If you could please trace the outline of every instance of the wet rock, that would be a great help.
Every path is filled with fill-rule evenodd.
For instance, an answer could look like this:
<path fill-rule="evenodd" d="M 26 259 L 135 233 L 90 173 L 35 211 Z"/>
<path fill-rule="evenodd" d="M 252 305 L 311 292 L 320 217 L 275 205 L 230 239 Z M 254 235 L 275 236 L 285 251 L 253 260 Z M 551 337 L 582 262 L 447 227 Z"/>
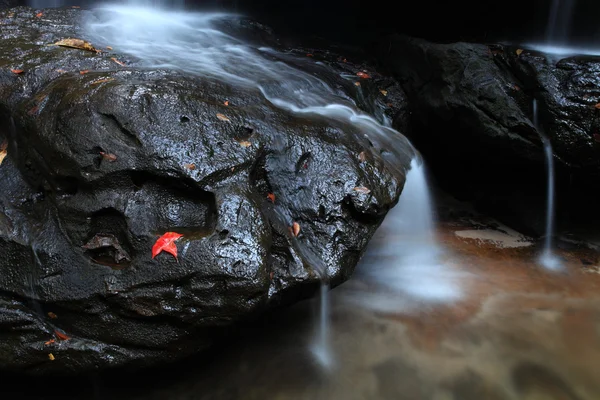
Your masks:
<path fill-rule="evenodd" d="M 4 24 L 0 36 L 0 139 L 8 139 L 8 155 L 0 167 L 0 252 L 0 368 L 36 373 L 81 371 L 122 365 L 141 366 L 173 360 L 207 348 L 224 329 L 275 306 L 291 303 L 314 293 L 324 272 L 334 286 L 347 279 L 387 211 L 397 202 L 404 183 L 404 175 L 390 171 L 358 128 L 283 112 L 265 100 L 257 89 L 241 88 L 172 71 L 137 69 L 134 60 L 104 50 L 101 54 L 47 45 L 68 37 L 85 38 L 79 28 L 80 9 L 44 10 L 44 19 L 36 18 L 33 9 L 21 8 L 0 12 Z M 150 250 L 158 237 L 169 230 L 185 235 L 177 243 L 179 260 L 163 253 L 152 259 Z M 288 232 L 295 221 L 301 228 L 297 237 Z M 352 189 L 364 186 L 371 190 L 367 195 Z M 69 338 L 56 337 L 55 331 L 64 332 Z M 16 68 L 25 70 L 19 75 L 10 71 Z M 114 63 L 115 56 L 128 67 Z"/>
<path fill-rule="evenodd" d="M 529 233 L 543 235 L 547 170 L 540 134 L 533 123 L 533 99 L 537 100 L 540 124 L 552 142 L 557 173 L 558 211 L 563 220 L 574 220 L 577 209 L 587 208 L 580 201 L 595 195 L 595 183 L 600 177 L 600 144 L 595 141 L 600 112 L 595 106 L 600 100 L 597 88 L 600 80 L 598 59 L 570 58 L 558 62 L 545 55 L 502 46 L 466 43 L 438 44 L 402 36 L 393 36 L 383 43 L 378 51 L 379 58 L 401 82 L 410 103 L 411 139 L 424 154 L 442 186 L 462 199 L 474 201 L 484 210 Z M 584 221 L 597 212 L 591 206 L 585 215 L 578 215 Z"/>

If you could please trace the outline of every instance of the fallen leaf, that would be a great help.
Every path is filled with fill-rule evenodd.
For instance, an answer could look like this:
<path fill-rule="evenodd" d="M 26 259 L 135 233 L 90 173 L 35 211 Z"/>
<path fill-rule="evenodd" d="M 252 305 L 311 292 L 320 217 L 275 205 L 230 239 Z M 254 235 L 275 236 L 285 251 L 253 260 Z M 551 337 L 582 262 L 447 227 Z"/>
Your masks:
<path fill-rule="evenodd" d="M 36 14 L 36 16 L 37 18 L 41 18 L 43 16 L 43 12 L 40 12 Z"/>
<path fill-rule="evenodd" d="M 361 86 L 360 82 L 355 82 L 354 85 L 357 86 Z"/>
<path fill-rule="evenodd" d="M 18 75 L 23 73 L 25 71 L 22 69 L 11 69 L 11 72 Z"/>
<path fill-rule="evenodd" d="M 596 109 L 600 109 L 600 103 L 596 103 L 598 104 L 594 104 L 596 105 L 594 106 Z"/>
<path fill-rule="evenodd" d="M 239 144 L 243 147 L 248 147 L 252 145 L 252 143 L 248 141 L 239 141 Z"/>
<path fill-rule="evenodd" d="M 229 100 L 227 100 L 223 102 L 223 105 L 228 106 L 229 104 Z"/>
<path fill-rule="evenodd" d="M 49 360 L 54 361 L 55 359 L 54 355 L 51 353 L 49 353 L 48 356 Z"/>
<path fill-rule="evenodd" d="M 516 52 L 517 56 L 520 56 L 522 54 L 523 50 L 524 49 L 517 49 Z"/>
<path fill-rule="evenodd" d="M 191 163 L 192 164 L 184 164 L 184 167 L 189 170 L 195 170 L 196 168 L 195 164 Z"/>
<path fill-rule="evenodd" d="M 519 91 L 520 91 L 520 87 L 519 86 L 515 84 L 516 85 L 513 85 L 514 90 Z"/>
<path fill-rule="evenodd" d="M 274 194 L 275 193 L 270 193 L 267 195 L 267 199 L 271 201 L 273 203 L 275 202 L 275 198 L 276 198 Z"/>
<path fill-rule="evenodd" d="M 306 56 L 309 57 L 313 57 L 313 54 L 309 53 L 307 53 Z"/>
<path fill-rule="evenodd" d="M 118 60 L 117 58 L 113 57 L 112 56 L 111 60 L 116 63 L 120 65 L 121 66 L 125 67 L 126 65 L 126 64 Z"/>
<path fill-rule="evenodd" d="M 361 78 L 365 79 L 372 78 L 367 73 L 360 71 L 356 74 L 356 75 Z"/>
<path fill-rule="evenodd" d="M 387 96 L 388 92 L 386 91 L 388 90 L 380 89 L 380 93 L 384 96 Z"/>
<path fill-rule="evenodd" d="M 217 113 L 216 116 L 219 120 L 227 122 L 230 122 L 230 119 L 223 114 L 219 113 Z"/>
<path fill-rule="evenodd" d="M 389 107 L 393 107 L 393 103 L 387 103 L 386 105 Z"/>
<path fill-rule="evenodd" d="M 52 339 L 44 343 L 46 345 L 50 345 L 56 342 L 54 341 L 56 340 Z"/>
<path fill-rule="evenodd" d="M 352 190 L 362 193 L 367 194 L 371 192 L 370 189 L 369 189 L 365 187 L 354 187 L 354 189 Z"/>
<path fill-rule="evenodd" d="M 70 339 L 70 337 L 63 333 L 57 330 L 54 331 L 54 332 L 58 339 L 62 341 L 65 341 Z"/>
<path fill-rule="evenodd" d="M 61 73 L 66 73 L 67 71 L 63 69 L 57 69 L 56 72 Z"/>
<path fill-rule="evenodd" d="M 274 276 L 274 272 L 272 270 L 269 275 L 271 281 L 272 279 L 273 281 Z"/>
<path fill-rule="evenodd" d="M 49 318 L 53 319 L 57 319 L 58 317 L 55 313 L 51 312 L 48 312 L 47 314 Z"/>
<path fill-rule="evenodd" d="M 361 162 L 365 162 L 366 160 L 366 154 L 363 150 L 362 152 L 358 154 L 360 155 L 358 157 Z"/>
<path fill-rule="evenodd" d="M 117 160 L 117 156 L 113 154 L 110 153 L 100 152 L 100 154 L 104 160 L 111 162 L 113 162 Z"/>
<path fill-rule="evenodd" d="M 597 133 L 593 135 L 595 141 L 599 143 L 600 143 L 600 134 L 597 134 Z"/>
<path fill-rule="evenodd" d="M 157 239 L 157 240 L 153 246 L 152 251 L 152 258 L 154 259 L 160 252 L 165 251 L 173 255 L 177 260 L 177 248 L 174 242 L 184 235 L 174 232 L 167 232 Z"/>
<path fill-rule="evenodd" d="M 54 44 L 58 46 L 79 49 L 98 53 L 101 51 L 94 48 L 92 44 L 86 41 L 79 39 L 72 38 L 68 38 L 59 41 Z"/>
<path fill-rule="evenodd" d="M 100 79 L 92 82 L 91 85 L 95 85 L 108 82 L 114 81 L 114 78 L 103 78 L 105 79 Z"/>
<path fill-rule="evenodd" d="M 113 50 L 113 47 L 109 46 L 106 46 L 106 49 L 111 50 Z"/>
<path fill-rule="evenodd" d="M 7 151 L 8 143 L 5 139 L 0 146 L 0 166 L 7 155 Z"/>
<path fill-rule="evenodd" d="M 82 75 L 84 75 L 88 73 L 90 71 L 88 70 L 81 70 L 80 73 Z"/>
<path fill-rule="evenodd" d="M 341 61 L 345 63 L 347 62 L 347 59 L 345 58 Z"/>
<path fill-rule="evenodd" d="M 291 228 L 292 232 L 292 233 L 296 238 L 299 234 L 300 230 L 300 225 L 296 222 L 294 222 Z"/>
<path fill-rule="evenodd" d="M 29 115 L 35 115 L 39 110 L 39 106 L 35 105 L 37 106 L 32 107 L 28 112 Z"/>

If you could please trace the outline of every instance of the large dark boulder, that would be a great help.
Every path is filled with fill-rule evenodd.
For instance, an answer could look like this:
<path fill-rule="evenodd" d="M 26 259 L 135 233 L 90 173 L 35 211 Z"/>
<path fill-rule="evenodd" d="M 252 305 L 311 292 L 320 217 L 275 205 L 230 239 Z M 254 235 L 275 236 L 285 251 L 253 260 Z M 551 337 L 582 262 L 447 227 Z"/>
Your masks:
<path fill-rule="evenodd" d="M 83 35 L 78 26 L 80 9 L 44 10 L 44 18 L 36 18 L 34 9 L 20 8 L 0 13 L 0 142 L 7 140 L 7 153 L 0 170 L 0 368 L 37 373 L 52 371 L 70 372 L 124 365 L 139 366 L 173 360 L 209 347 L 223 329 L 275 306 L 299 300 L 314 293 L 324 273 L 333 286 L 347 279 L 386 213 L 398 201 L 412 150 L 406 145 L 406 159 L 400 161 L 398 173 L 389 169 L 359 129 L 347 124 L 284 112 L 265 100 L 258 89 L 234 87 L 223 82 L 170 71 L 139 69 L 126 56 L 47 46 L 61 39 Z M 158 236 L 170 230 L 182 233 L 178 260 L 164 252 L 153 259 L 150 252 Z M 289 230 L 295 221 L 301 226 L 297 238 Z M 110 58 L 116 57 L 130 67 L 121 67 Z M 353 190 L 362 186 L 371 192 Z"/>
<path fill-rule="evenodd" d="M 378 54 L 381 61 L 401 82 L 409 101 L 411 113 L 411 139 L 424 154 L 442 186 L 459 197 L 476 202 L 481 208 L 530 233 L 544 234 L 545 203 L 547 176 L 546 164 L 540 133 L 533 122 L 533 100 L 537 100 L 539 125 L 552 142 L 557 167 L 558 205 L 561 218 L 572 220 L 580 210 L 587 209 L 577 216 L 589 222 L 590 215 L 598 215 L 594 208 L 582 207 L 586 199 L 594 197 L 600 172 L 600 146 L 597 142 L 598 110 L 593 106 L 600 101 L 600 94 L 596 88 L 600 80 L 598 59 L 571 58 L 558 61 L 549 56 L 513 47 L 467 43 L 438 44 L 403 36 L 395 36 L 380 45 Z"/>

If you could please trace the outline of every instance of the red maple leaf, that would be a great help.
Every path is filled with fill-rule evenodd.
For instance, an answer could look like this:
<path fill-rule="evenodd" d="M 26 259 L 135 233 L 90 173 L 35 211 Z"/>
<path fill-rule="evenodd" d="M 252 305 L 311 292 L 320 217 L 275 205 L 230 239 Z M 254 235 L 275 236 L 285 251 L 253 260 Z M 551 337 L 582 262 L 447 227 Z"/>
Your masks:
<path fill-rule="evenodd" d="M 160 252 L 165 251 L 173 255 L 177 260 L 177 248 L 174 242 L 184 235 L 174 232 L 167 232 L 157 239 L 152 249 L 152 258 L 155 258 Z"/>

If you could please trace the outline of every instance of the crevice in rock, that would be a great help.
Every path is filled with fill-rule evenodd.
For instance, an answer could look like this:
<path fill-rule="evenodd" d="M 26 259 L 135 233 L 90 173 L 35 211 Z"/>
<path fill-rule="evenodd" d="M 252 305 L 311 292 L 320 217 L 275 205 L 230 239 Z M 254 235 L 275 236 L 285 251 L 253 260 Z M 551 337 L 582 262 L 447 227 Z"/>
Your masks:
<path fill-rule="evenodd" d="M 106 123 L 110 126 L 116 127 L 121 134 L 121 136 L 126 144 L 132 147 L 141 147 L 142 144 L 138 136 L 126 127 L 127 123 L 123 124 L 119 120 L 115 115 L 107 113 L 99 113 L 104 119 Z"/>

